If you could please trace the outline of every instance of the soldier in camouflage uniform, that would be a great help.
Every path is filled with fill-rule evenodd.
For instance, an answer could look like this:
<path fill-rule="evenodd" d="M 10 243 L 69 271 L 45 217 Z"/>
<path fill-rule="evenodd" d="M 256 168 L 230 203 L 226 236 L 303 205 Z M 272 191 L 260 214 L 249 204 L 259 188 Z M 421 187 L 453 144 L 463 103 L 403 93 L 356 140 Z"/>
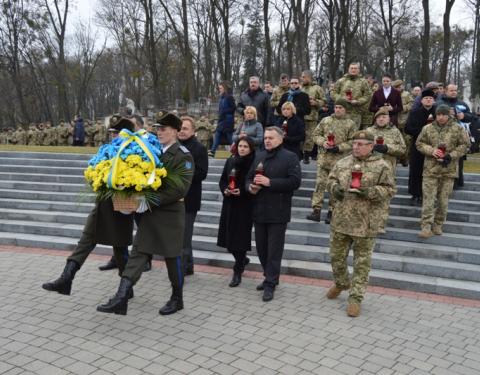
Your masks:
<path fill-rule="evenodd" d="M 309 69 L 302 72 L 301 80 L 302 78 L 302 86 L 301 90 L 308 94 L 311 108 L 310 114 L 304 116 L 305 128 L 305 139 L 303 148 L 304 154 L 304 163 L 308 164 L 310 156 L 314 146 L 313 133 L 318 123 L 318 113 L 320 109 L 326 102 L 325 92 L 313 79 L 313 74 Z"/>
<path fill-rule="evenodd" d="M 66 125 L 64 121 L 60 121 L 59 125 L 57 126 L 56 131 L 57 145 L 62 146 L 68 146 L 69 128 L 67 124 Z"/>
<path fill-rule="evenodd" d="M 372 127 L 365 129 L 374 135 L 376 143 L 374 146 L 374 151 L 380 154 L 390 165 L 394 175 L 396 171 L 397 159 L 403 157 L 406 151 L 406 146 L 401 133 L 394 125 L 390 123 L 390 116 L 388 110 L 384 109 L 380 109 L 374 116 L 374 120 L 375 124 Z M 378 233 L 385 233 L 385 228 L 388 218 L 390 201 L 384 201 L 384 211 L 382 215 L 383 223 Z"/>
<path fill-rule="evenodd" d="M 17 142 L 13 128 L 9 127 L 7 130 L 7 144 L 13 144 L 13 145 L 17 143 Z"/>
<path fill-rule="evenodd" d="M 280 81 L 279 85 L 274 88 L 272 94 L 270 98 L 270 107 L 273 108 L 274 113 L 273 118 L 272 124 L 280 127 L 283 120 L 281 113 L 278 113 L 277 108 L 283 95 L 288 92 L 289 88 L 289 75 L 282 73 L 280 77 Z"/>
<path fill-rule="evenodd" d="M 90 147 L 94 146 L 94 138 L 96 130 L 95 125 L 94 127 L 90 120 L 89 122 L 88 119 L 85 124 L 85 141 L 84 145 Z"/>
<path fill-rule="evenodd" d="M 439 105 L 436 110 L 436 118 L 434 122 L 425 126 L 418 137 L 416 143 L 416 147 L 425 157 L 422 186 L 423 192 L 423 200 L 421 224 L 420 238 L 426 238 L 443 234 L 442 227 L 447 215 L 448 200 L 453 188 L 454 180 L 458 175 L 458 159 L 465 155 L 470 145 L 469 139 L 465 131 L 450 115 L 450 108 L 446 105 Z"/>
<path fill-rule="evenodd" d="M 27 143 L 27 134 L 21 125 L 18 125 L 15 133 L 15 137 L 18 145 L 26 145 Z"/>
<path fill-rule="evenodd" d="M 358 130 L 362 123 L 362 115 L 365 106 L 369 104 L 371 99 L 372 93 L 367 80 L 360 75 L 360 67 L 359 63 L 351 63 L 348 69 L 348 73 L 346 74 L 335 83 L 334 100 L 342 98 L 348 101 L 347 113 L 357 126 Z"/>
<path fill-rule="evenodd" d="M 348 154 L 351 150 L 352 137 L 356 130 L 356 126 L 352 120 L 346 114 L 346 108 L 348 104 L 345 100 L 340 99 L 335 102 L 334 112 L 331 116 L 324 118 L 315 129 L 312 135 L 315 143 L 319 146 L 319 153 L 317 159 L 317 172 L 315 189 L 312 195 L 312 213 L 306 216 L 306 219 L 320 222 L 321 209 L 323 205 L 324 193 L 326 189 L 328 175 L 336 162 Z M 329 208 L 325 222 L 329 225 L 334 205 L 334 199 L 329 198 Z M 334 135 L 334 143 L 328 143 L 328 134 Z"/>
<path fill-rule="evenodd" d="M 99 147 L 106 143 L 107 133 L 107 131 L 105 125 L 102 120 L 97 120 L 96 123 L 95 128 L 94 143 L 95 147 Z"/>
<path fill-rule="evenodd" d="M 4 129 L 1 129 L 0 132 L 0 145 L 7 144 L 7 138 L 6 131 L 8 130 Z"/>
<path fill-rule="evenodd" d="M 213 131 L 213 127 L 205 116 L 201 116 L 199 120 L 197 121 L 196 126 L 196 137 L 198 141 L 204 145 L 208 149 L 210 149 L 210 142 L 212 138 Z"/>
<path fill-rule="evenodd" d="M 30 145 L 36 145 L 36 133 L 37 129 L 35 125 L 34 124 L 30 124 L 29 129 L 27 133 L 27 144 Z"/>
<path fill-rule="evenodd" d="M 405 127 L 407 120 L 409 114 L 413 106 L 414 100 L 413 96 L 409 92 L 404 90 L 404 84 L 402 80 L 397 80 L 392 82 L 392 87 L 400 92 L 402 101 L 402 110 L 398 116 L 398 128 L 401 132 L 405 142 L 406 146 L 406 151 L 405 155 L 401 158 L 399 160 L 404 166 L 408 166 L 409 152 L 411 145 L 412 140 L 411 136 L 405 133 Z"/>
<path fill-rule="evenodd" d="M 36 132 L 34 133 L 35 137 L 34 144 L 40 146 L 44 144 L 44 139 L 45 135 L 44 128 L 44 123 L 39 123 L 36 127 Z"/>
<path fill-rule="evenodd" d="M 332 219 L 330 241 L 330 255 L 335 285 L 331 287 L 327 294 L 327 298 L 332 299 L 337 298 L 343 290 L 350 289 L 347 310 L 347 315 L 353 317 L 360 316 L 360 305 L 366 292 L 371 264 L 371 258 L 377 234 L 381 224 L 378 218 L 384 209 L 384 202 L 390 200 L 395 193 L 395 185 L 394 176 L 388 163 L 377 153 L 373 153 L 374 137 L 370 132 L 364 131 L 354 133 L 352 148 L 352 154 L 338 161 L 332 170 L 328 178 L 328 191 L 335 197 L 336 201 Z M 353 274 L 351 280 L 348 273 L 347 260 L 350 246 L 353 250 Z M 362 173 L 359 187 L 351 189 L 353 171 Z"/>

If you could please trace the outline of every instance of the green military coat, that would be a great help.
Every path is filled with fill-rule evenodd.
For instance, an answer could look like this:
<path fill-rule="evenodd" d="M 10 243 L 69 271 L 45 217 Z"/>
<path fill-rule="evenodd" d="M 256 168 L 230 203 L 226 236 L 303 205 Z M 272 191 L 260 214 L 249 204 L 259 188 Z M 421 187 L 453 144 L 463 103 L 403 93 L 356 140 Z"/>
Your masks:
<path fill-rule="evenodd" d="M 161 158 L 162 162 L 167 169 L 167 172 L 178 177 L 175 181 L 169 180 L 160 188 L 157 194 L 159 204 L 144 213 L 140 214 L 137 232 L 133 244 L 137 251 L 143 253 L 161 255 L 167 258 L 182 256 L 185 219 L 185 208 L 183 199 L 189 190 L 193 176 L 194 166 L 192 156 L 186 148 L 178 143 L 175 143 L 168 148 Z"/>
<path fill-rule="evenodd" d="M 406 145 L 402 135 L 398 128 L 391 124 L 381 127 L 375 124 L 375 125 L 366 129 L 368 131 L 374 135 L 375 139 L 379 137 L 383 137 L 384 143 L 388 147 L 387 153 L 383 154 L 379 153 L 391 166 L 393 171 L 397 170 L 396 169 L 397 159 L 405 155 L 406 149 Z"/>

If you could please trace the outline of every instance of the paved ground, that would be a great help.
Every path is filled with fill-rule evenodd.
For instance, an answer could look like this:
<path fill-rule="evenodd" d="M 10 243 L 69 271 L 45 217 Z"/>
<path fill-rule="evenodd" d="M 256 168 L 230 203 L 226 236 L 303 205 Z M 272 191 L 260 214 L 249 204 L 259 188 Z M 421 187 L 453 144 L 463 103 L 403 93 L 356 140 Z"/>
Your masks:
<path fill-rule="evenodd" d="M 186 310 L 169 317 L 158 316 L 158 309 L 169 296 L 168 278 L 161 262 L 155 262 L 153 271 L 144 275 L 135 288 L 135 297 L 130 304 L 127 317 L 97 313 L 95 307 L 106 300 L 116 289 L 118 278 L 113 271 L 99 272 L 96 267 L 108 258 L 103 256 L 92 256 L 79 273 L 70 297 L 41 290 L 41 283 L 60 275 L 67 253 L 16 248 L 3 246 L 0 250 L 0 374 L 126 374 L 187 374 L 191 375 L 216 374 L 447 374 L 480 374 L 480 301 L 458 300 L 372 287 L 364 303 L 362 316 L 353 320 L 345 315 L 346 295 L 329 302 L 324 296 L 329 282 L 297 278 L 284 278 L 271 303 L 263 303 L 255 287 L 260 276 L 250 271 L 239 288 L 232 289 L 227 286 L 230 276 L 229 271 L 203 266 L 197 268 L 197 273 L 186 280 L 185 295 Z"/>

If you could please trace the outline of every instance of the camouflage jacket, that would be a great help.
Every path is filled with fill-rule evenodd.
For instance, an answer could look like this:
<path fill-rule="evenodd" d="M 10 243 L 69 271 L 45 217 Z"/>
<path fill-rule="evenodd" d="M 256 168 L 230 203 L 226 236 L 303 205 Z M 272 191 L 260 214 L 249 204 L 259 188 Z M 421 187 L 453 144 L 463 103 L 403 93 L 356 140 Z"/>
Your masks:
<path fill-rule="evenodd" d="M 284 87 L 283 87 L 279 85 L 275 87 L 271 96 L 270 101 L 270 107 L 274 108 L 275 110 L 275 114 L 280 116 L 282 114 L 277 113 L 276 108 L 280 102 L 281 98 L 289 89 L 288 85 Z"/>
<path fill-rule="evenodd" d="M 94 141 L 99 142 L 105 142 L 107 133 L 106 128 L 104 124 L 96 124 L 95 126 L 95 130 Z"/>
<path fill-rule="evenodd" d="M 451 119 L 444 126 L 440 126 L 436 121 L 423 127 L 421 132 L 416 141 L 416 147 L 421 153 L 425 155 L 425 159 L 423 173 L 423 177 L 443 177 L 454 178 L 458 176 L 458 159 L 465 155 L 470 145 L 467 133 L 455 120 Z M 432 156 L 433 151 L 438 147 L 440 143 L 445 143 L 446 147 L 446 154 L 450 154 L 452 161 L 445 167 Z"/>
<path fill-rule="evenodd" d="M 413 97 L 409 92 L 404 90 L 401 93 L 402 104 L 403 110 L 399 113 L 398 118 L 398 123 L 400 128 L 403 128 L 405 125 L 409 114 L 413 106 L 414 101 Z"/>
<path fill-rule="evenodd" d="M 334 98 L 335 101 L 341 98 L 345 99 L 347 90 L 351 90 L 353 100 L 357 100 L 359 104 L 349 104 L 347 109 L 347 113 L 352 113 L 361 114 L 366 104 L 370 102 L 372 94 L 370 87 L 367 80 L 360 75 L 356 76 L 352 76 L 348 74 L 346 74 L 335 83 Z"/>
<path fill-rule="evenodd" d="M 328 177 L 327 188 L 330 194 L 333 194 L 334 187 L 338 185 L 346 190 L 344 199 L 340 201 L 336 201 L 331 224 L 332 231 L 336 231 L 348 235 L 362 237 L 376 237 L 379 229 L 383 224 L 382 218 L 385 208 L 385 202 L 388 202 L 394 195 L 396 191 L 394 176 L 389 164 L 382 157 L 377 154 L 371 154 L 365 159 L 358 159 L 351 155 L 339 160 L 333 168 Z M 368 195 L 364 198 L 360 197 L 355 193 L 348 191 L 351 183 L 351 173 L 355 166 L 360 169 L 363 173 L 361 180 L 361 188 L 368 188 Z"/>
<path fill-rule="evenodd" d="M 351 151 L 353 134 L 355 133 L 356 125 L 353 121 L 346 116 L 342 118 L 337 118 L 334 113 L 333 115 L 324 118 L 317 126 L 312 134 L 314 142 L 319 146 L 319 154 L 317 158 L 317 164 L 323 168 L 327 169 L 331 169 L 339 159 L 343 158 L 347 153 Z M 336 154 L 334 153 L 327 153 L 323 147 L 323 145 L 327 140 L 328 133 L 332 133 L 335 137 L 335 143 L 339 148 L 340 152 Z"/>
<path fill-rule="evenodd" d="M 381 155 L 391 166 L 393 171 L 395 171 L 397 160 L 397 158 L 403 156 L 406 151 L 406 145 L 402 135 L 398 128 L 392 125 L 388 125 L 384 127 L 380 127 L 376 125 L 373 126 L 366 129 L 366 130 L 372 133 L 375 137 L 375 139 L 380 136 L 384 138 L 384 144 L 388 147 L 387 153 L 384 154 L 380 153 L 377 154 Z"/>
<path fill-rule="evenodd" d="M 27 134 L 24 130 L 19 128 L 15 132 L 15 137 L 18 145 L 26 145 L 27 143 Z"/>
<path fill-rule="evenodd" d="M 310 114 L 304 116 L 304 121 L 318 121 L 318 113 L 320 108 L 325 104 L 326 100 L 325 93 L 321 86 L 317 85 L 314 81 L 310 84 L 302 86 L 302 90 L 309 95 L 309 97 L 314 99 L 314 105 L 311 104 L 311 110 Z"/>

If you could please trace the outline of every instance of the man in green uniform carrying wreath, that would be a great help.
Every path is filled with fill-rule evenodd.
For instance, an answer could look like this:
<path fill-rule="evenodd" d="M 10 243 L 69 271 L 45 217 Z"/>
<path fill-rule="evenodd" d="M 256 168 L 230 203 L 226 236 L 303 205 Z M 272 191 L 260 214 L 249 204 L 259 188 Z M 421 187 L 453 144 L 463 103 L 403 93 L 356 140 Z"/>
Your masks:
<path fill-rule="evenodd" d="M 157 113 L 155 126 L 159 140 L 163 147 L 163 153 L 160 159 L 170 176 L 165 179 L 163 187 L 158 190 L 156 202 L 150 209 L 139 214 L 138 227 L 134 240 L 131 254 L 121 278 L 117 293 L 106 303 L 97 307 L 96 311 L 126 315 L 130 291 L 139 279 L 143 270 L 151 255 L 162 255 L 165 259 L 169 278 L 172 288 L 172 294 L 168 302 L 158 311 L 162 315 L 169 315 L 183 309 L 183 282 L 184 278 L 182 261 L 185 218 L 184 198 L 188 191 L 193 177 L 194 168 L 193 159 L 189 151 L 177 142 L 177 134 L 181 127 L 182 121 L 175 115 L 166 111 Z"/>

